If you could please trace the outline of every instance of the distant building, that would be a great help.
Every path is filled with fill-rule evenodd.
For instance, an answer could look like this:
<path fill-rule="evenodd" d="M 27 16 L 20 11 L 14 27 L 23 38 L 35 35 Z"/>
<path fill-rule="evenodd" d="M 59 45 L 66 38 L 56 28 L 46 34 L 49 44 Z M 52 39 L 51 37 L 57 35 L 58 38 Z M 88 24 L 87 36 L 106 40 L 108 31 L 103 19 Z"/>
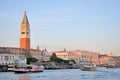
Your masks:
<path fill-rule="evenodd" d="M 87 51 L 79 50 L 72 51 L 68 51 L 64 50 L 65 51 L 60 51 L 54 52 L 56 54 L 56 56 L 65 60 L 75 60 L 75 62 L 82 64 L 92 63 L 95 64 L 99 64 L 99 53 Z M 51 52 L 47 54 L 51 55 L 53 54 L 53 52 Z"/>
<path fill-rule="evenodd" d="M 69 53 L 68 50 L 67 52 L 65 48 L 63 51 L 50 52 L 47 53 L 47 55 L 52 56 L 53 53 L 55 53 L 58 58 L 61 58 L 65 60 L 69 60 Z"/>
<path fill-rule="evenodd" d="M 75 61 L 79 62 L 81 64 L 85 64 L 90 63 L 95 64 L 99 64 L 99 53 L 95 52 L 87 51 L 79 50 L 75 50 L 77 51 L 72 51 L 73 54 L 70 55 L 72 55 L 71 57 L 71 59 L 73 55 L 73 59 L 74 60 L 75 58 Z"/>
<path fill-rule="evenodd" d="M 26 12 L 25 10 L 23 18 L 20 29 L 20 49 L 21 49 L 26 52 L 26 54 L 32 55 L 31 56 L 36 58 L 39 59 L 40 59 L 40 52 L 39 47 L 38 45 L 37 49 L 31 49 L 30 46 L 30 26 L 27 16 Z M 27 55 L 26 57 L 28 57 Z"/>
<path fill-rule="evenodd" d="M 18 57 L 19 60 L 21 60 L 21 62 L 24 62 L 23 58 L 24 59 L 28 57 L 32 57 L 31 56 L 36 58 L 39 59 L 40 59 L 40 54 L 41 52 L 37 46 L 37 49 L 31 49 L 30 44 L 30 27 L 26 12 L 25 10 L 24 14 L 20 28 L 20 48 L 14 47 L 0 47 L 0 64 L 14 64 L 13 61 Z M 8 63 L 6 63 L 7 60 Z"/>
<path fill-rule="evenodd" d="M 16 50 L 13 51 L 11 48 L 1 47 L 0 48 L 0 65 L 14 65 L 16 60 L 22 61 L 22 63 L 26 64 L 26 58 L 23 54 L 19 53 L 21 54 L 20 56 L 18 52 L 18 54 L 14 51 Z M 19 52 L 17 50 L 16 51 Z"/>
<path fill-rule="evenodd" d="M 21 25 L 20 30 L 20 48 L 29 49 L 30 49 L 30 27 L 29 23 L 26 12 L 25 10 L 24 15 Z"/>
<path fill-rule="evenodd" d="M 69 53 L 65 51 L 58 51 L 60 52 L 55 52 L 56 56 L 65 60 L 69 60 Z"/>
<path fill-rule="evenodd" d="M 19 57 L 15 54 L 4 53 L 0 53 L 0 65 L 14 65 L 15 58 L 16 59 Z"/>
<path fill-rule="evenodd" d="M 115 65 L 115 61 L 114 61 L 113 57 L 106 54 L 102 54 L 104 55 L 100 55 L 100 65 L 103 66 L 110 66 L 111 64 L 111 66 Z"/>
<path fill-rule="evenodd" d="M 120 67 L 120 56 L 116 56 L 118 57 L 113 57 L 115 61 L 116 67 Z"/>
<path fill-rule="evenodd" d="M 41 61 L 49 61 L 51 56 L 52 55 L 47 54 L 50 52 L 47 52 L 47 49 L 43 49 L 42 51 L 41 49 L 40 57 Z"/>

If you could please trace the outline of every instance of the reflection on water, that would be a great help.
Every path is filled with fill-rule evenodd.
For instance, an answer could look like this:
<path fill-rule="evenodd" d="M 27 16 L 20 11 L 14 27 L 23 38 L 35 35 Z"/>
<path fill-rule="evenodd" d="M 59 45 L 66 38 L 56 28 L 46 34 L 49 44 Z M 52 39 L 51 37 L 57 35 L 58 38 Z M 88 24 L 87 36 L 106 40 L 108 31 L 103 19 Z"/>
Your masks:
<path fill-rule="evenodd" d="M 101 69 L 98 71 L 92 72 L 86 71 L 82 71 L 79 69 L 63 69 L 59 70 L 45 70 L 44 72 L 34 73 L 28 73 L 20 74 L 16 74 L 13 72 L 0 72 L 0 80 L 120 80 L 120 69 Z"/>
<path fill-rule="evenodd" d="M 19 75 L 19 76 L 18 80 L 30 80 L 28 76 L 24 74 L 23 74 Z"/>

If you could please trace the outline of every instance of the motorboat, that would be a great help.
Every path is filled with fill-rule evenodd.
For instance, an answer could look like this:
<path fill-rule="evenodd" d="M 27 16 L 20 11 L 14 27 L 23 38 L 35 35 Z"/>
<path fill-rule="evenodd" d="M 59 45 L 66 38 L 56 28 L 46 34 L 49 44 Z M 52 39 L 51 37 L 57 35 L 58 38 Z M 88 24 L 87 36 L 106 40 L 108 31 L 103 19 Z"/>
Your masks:
<path fill-rule="evenodd" d="M 35 72 L 43 72 L 44 68 L 44 66 L 40 65 L 41 66 L 33 65 L 27 65 L 24 67 L 15 67 L 14 72 L 17 73 L 22 73 Z"/>
<path fill-rule="evenodd" d="M 28 68 L 29 72 L 43 72 L 44 70 L 44 66 L 40 65 L 41 66 L 35 65 L 27 65 L 27 70 Z"/>
<path fill-rule="evenodd" d="M 30 71 L 25 67 L 15 67 L 14 70 L 15 73 L 26 73 Z"/>
<path fill-rule="evenodd" d="M 81 70 L 86 71 L 97 71 L 97 68 L 95 64 L 90 65 L 88 64 L 86 65 L 82 65 L 84 66 L 80 68 Z"/>

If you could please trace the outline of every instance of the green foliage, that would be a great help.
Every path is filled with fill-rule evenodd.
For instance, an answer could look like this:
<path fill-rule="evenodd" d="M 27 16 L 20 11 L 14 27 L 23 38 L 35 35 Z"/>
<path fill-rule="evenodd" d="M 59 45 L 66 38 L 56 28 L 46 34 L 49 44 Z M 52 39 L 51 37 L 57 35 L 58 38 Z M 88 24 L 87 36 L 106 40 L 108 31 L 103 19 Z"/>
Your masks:
<path fill-rule="evenodd" d="M 68 60 L 64 60 L 64 63 L 69 64 L 70 61 Z"/>
<path fill-rule="evenodd" d="M 50 58 L 50 61 L 60 63 L 64 63 L 69 64 L 69 60 L 64 60 L 60 58 L 57 57 L 55 53 L 54 52 Z"/>
<path fill-rule="evenodd" d="M 37 62 L 38 60 L 36 58 L 32 57 L 28 57 L 27 60 L 27 64 L 30 64 L 32 62 Z"/>
<path fill-rule="evenodd" d="M 57 57 L 55 53 L 54 52 L 50 58 L 50 61 L 54 61 L 52 62 L 56 61 Z"/>

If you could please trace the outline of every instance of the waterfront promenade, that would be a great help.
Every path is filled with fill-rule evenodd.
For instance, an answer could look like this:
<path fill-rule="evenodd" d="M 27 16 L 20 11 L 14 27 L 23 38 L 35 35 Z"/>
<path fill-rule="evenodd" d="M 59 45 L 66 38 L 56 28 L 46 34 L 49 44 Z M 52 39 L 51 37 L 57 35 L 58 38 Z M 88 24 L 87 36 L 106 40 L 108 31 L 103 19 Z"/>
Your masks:
<path fill-rule="evenodd" d="M 16 74 L 13 72 L 1 72 L 0 75 L 0 80 L 120 80 L 120 75 L 119 77 L 120 73 L 120 69 L 116 68 L 117 69 L 108 69 L 104 68 L 102 69 L 97 70 L 99 71 L 92 72 L 86 71 L 82 71 L 79 69 L 67 69 L 51 70 L 44 70 L 44 72 L 36 73 L 32 73 L 20 74 Z"/>

